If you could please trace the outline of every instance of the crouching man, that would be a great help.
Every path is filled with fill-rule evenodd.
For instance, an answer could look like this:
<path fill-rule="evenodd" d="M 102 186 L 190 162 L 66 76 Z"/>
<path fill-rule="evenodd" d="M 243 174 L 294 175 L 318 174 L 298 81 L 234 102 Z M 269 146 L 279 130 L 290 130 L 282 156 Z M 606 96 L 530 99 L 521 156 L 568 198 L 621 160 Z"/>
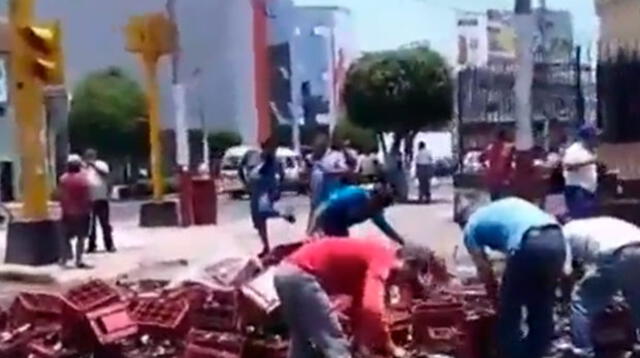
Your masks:
<path fill-rule="evenodd" d="M 433 256 L 432 252 L 426 248 L 414 247 L 398 248 L 387 242 L 374 239 L 350 239 L 328 238 L 307 244 L 287 258 L 278 269 L 275 279 L 275 286 L 281 301 L 285 320 L 289 326 L 291 335 L 290 358 L 312 357 L 314 348 L 326 357 L 339 358 L 351 357 L 351 345 L 342 330 L 336 314 L 332 309 L 329 295 L 351 295 L 353 304 L 351 311 L 356 346 L 396 357 L 406 357 L 406 352 L 393 344 L 385 318 L 385 300 L 387 283 L 414 283 L 426 269 Z"/>
<path fill-rule="evenodd" d="M 591 338 L 591 325 L 592 319 L 606 308 L 615 294 L 622 292 L 632 311 L 636 327 L 640 327 L 640 277 L 637 273 L 640 266 L 640 228 L 630 223 L 610 217 L 599 217 L 573 221 L 564 226 L 563 232 L 570 245 L 571 258 L 577 272 L 587 272 L 579 283 L 572 299 L 571 310 L 571 322 L 572 340 L 578 356 L 590 357 L 594 356 L 593 345 Z"/>
<path fill-rule="evenodd" d="M 498 347 L 503 358 L 540 358 L 544 356 L 552 339 L 554 330 L 553 313 L 555 290 L 562 275 L 566 254 L 566 244 L 560 226 L 553 217 L 527 201 L 515 198 L 508 198 L 496 201 L 464 216 L 469 218 L 460 223 L 464 225 L 464 242 L 478 270 L 479 276 L 486 285 L 491 296 L 499 298 L 498 311 Z M 506 268 L 499 293 L 497 287 L 494 271 L 487 255 L 487 249 L 506 254 Z M 522 330 L 523 307 L 527 310 L 526 320 L 529 332 L 523 337 Z"/>

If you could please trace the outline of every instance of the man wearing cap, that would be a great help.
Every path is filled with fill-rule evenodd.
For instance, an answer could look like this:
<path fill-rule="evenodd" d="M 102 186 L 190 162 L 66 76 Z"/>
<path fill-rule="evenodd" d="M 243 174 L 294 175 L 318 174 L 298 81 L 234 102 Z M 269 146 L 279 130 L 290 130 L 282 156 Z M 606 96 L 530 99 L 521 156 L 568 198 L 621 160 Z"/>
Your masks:
<path fill-rule="evenodd" d="M 97 223 L 99 222 L 102 230 L 104 246 L 107 252 L 115 252 L 116 250 L 112 236 L 112 227 L 110 221 L 109 186 L 108 182 L 109 168 L 108 164 L 97 158 L 97 152 L 93 149 L 88 149 L 85 153 L 85 162 L 87 174 L 91 185 L 92 209 L 88 253 L 96 252 Z"/>
<path fill-rule="evenodd" d="M 504 358 L 540 358 L 544 356 L 552 339 L 554 330 L 553 313 L 555 294 L 558 282 L 562 275 L 567 249 L 560 226 L 556 219 L 531 203 L 518 198 L 505 198 L 491 203 L 476 210 L 468 209 L 459 222 L 464 228 L 464 242 L 477 268 L 480 279 L 484 282 L 491 297 L 498 299 L 498 346 Z M 488 250 L 496 251 L 507 255 L 506 266 L 499 293 L 495 274 L 488 256 Z M 527 335 L 522 334 L 523 307 L 527 310 L 526 322 L 528 327 Z"/>
<path fill-rule="evenodd" d="M 565 199 L 569 214 L 572 219 L 577 219 L 590 217 L 595 215 L 596 211 L 596 195 L 598 178 L 597 171 L 597 157 L 595 153 L 595 149 L 597 145 L 597 129 L 589 125 L 584 125 L 578 132 L 578 137 L 576 141 L 566 149 L 565 153 L 562 160 L 563 164 L 565 184 Z"/>
<path fill-rule="evenodd" d="M 70 244 L 70 240 L 76 238 L 75 263 L 78 268 L 88 268 L 81 258 L 84 250 L 84 241 L 88 234 L 91 209 L 91 205 L 90 184 L 86 174 L 82 169 L 82 158 L 77 155 L 70 155 L 68 159 L 67 169 L 60 179 L 58 191 L 58 196 L 60 200 L 62 211 L 62 218 L 64 229 L 64 237 L 60 249 L 60 264 L 64 266 L 66 262 L 72 256 Z"/>

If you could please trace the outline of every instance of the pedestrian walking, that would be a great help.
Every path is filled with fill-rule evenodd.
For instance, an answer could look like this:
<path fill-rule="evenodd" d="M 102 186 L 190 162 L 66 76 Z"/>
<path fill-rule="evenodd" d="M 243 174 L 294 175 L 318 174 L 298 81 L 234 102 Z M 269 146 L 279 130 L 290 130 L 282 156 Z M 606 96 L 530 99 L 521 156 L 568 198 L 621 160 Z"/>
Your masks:
<path fill-rule="evenodd" d="M 389 328 L 384 320 L 386 288 L 390 284 L 412 284 L 420 280 L 420 275 L 426 271 L 434 254 L 428 249 L 414 246 L 398 248 L 389 243 L 374 239 L 351 238 L 347 240 L 327 238 L 307 244 L 287 258 L 277 269 L 274 282 L 282 307 L 284 318 L 290 329 L 291 342 L 289 358 L 305 358 L 314 356 L 314 347 L 325 357 L 346 358 L 351 356 L 351 345 L 344 333 L 329 299 L 330 295 L 349 295 L 354 305 L 351 309 L 355 344 L 363 351 L 379 351 L 387 356 L 404 357 L 407 353 L 392 342 Z"/>
<path fill-rule="evenodd" d="M 283 218 L 291 223 L 295 223 L 295 218 L 292 213 L 282 213 L 273 206 L 280 198 L 280 193 L 281 183 L 284 178 L 284 170 L 281 164 L 276 157 L 277 143 L 274 138 L 270 138 L 263 143 L 259 161 L 246 170 L 248 177 L 244 179 L 248 184 L 250 199 L 250 207 L 251 215 L 254 227 L 257 230 L 264 248 L 258 256 L 266 255 L 270 250 L 270 245 L 268 235 L 267 220 L 271 218 Z"/>
<path fill-rule="evenodd" d="M 570 248 L 570 257 L 577 272 L 586 272 L 585 276 L 578 281 L 576 290 L 571 303 L 571 327 L 573 346 L 577 349 L 574 353 L 578 357 L 594 357 L 594 349 L 591 333 L 591 324 L 595 316 L 603 312 L 616 294 L 622 293 L 631 309 L 636 327 L 640 329 L 640 277 L 637 273 L 640 263 L 640 228 L 632 224 L 622 220 L 610 217 L 595 217 L 586 219 L 575 220 L 565 225 L 563 231 Z M 573 275 L 575 280 L 579 279 L 579 275 Z"/>
<path fill-rule="evenodd" d="M 75 265 L 79 268 L 89 268 L 83 261 L 84 242 L 88 235 L 90 217 L 91 213 L 91 201 L 90 184 L 86 172 L 82 170 L 83 163 L 81 157 L 77 155 L 70 155 L 67 162 L 67 170 L 61 177 L 59 182 L 58 193 L 62 210 L 63 237 L 60 247 L 60 265 L 65 266 L 67 261 L 73 257 L 70 240 L 76 239 L 75 252 Z"/>
<path fill-rule="evenodd" d="M 591 217 L 596 214 L 597 206 L 597 199 L 596 194 L 598 181 L 596 148 L 598 133 L 596 128 L 590 125 L 585 125 L 579 129 L 576 141 L 566 149 L 563 158 L 563 162 L 565 185 L 565 201 L 571 218 L 576 219 Z"/>
<path fill-rule="evenodd" d="M 88 251 L 88 253 L 95 253 L 97 248 L 96 242 L 97 236 L 97 227 L 99 222 L 102 233 L 104 247 L 107 252 L 115 252 L 116 248 L 113 241 L 110 217 L 109 188 L 108 176 L 110 171 L 107 163 L 99 159 L 96 151 L 92 149 L 88 149 L 85 153 L 84 157 L 86 170 L 91 187 L 92 211 L 91 215 Z"/>
<path fill-rule="evenodd" d="M 433 158 L 431 153 L 428 149 L 425 142 L 420 142 L 418 146 L 418 151 L 415 160 L 415 170 L 419 185 L 419 194 L 418 201 L 427 203 L 431 202 L 431 181 L 433 176 L 434 168 Z"/>
<path fill-rule="evenodd" d="M 387 221 L 383 211 L 393 203 L 393 196 L 392 189 L 385 185 L 378 184 L 371 190 L 365 189 L 358 186 L 347 186 L 334 192 L 328 200 L 321 204 L 315 213 L 309 232 L 312 235 L 319 231 L 328 236 L 349 237 L 349 228 L 354 225 L 365 221 L 370 220 L 384 233 L 391 239 L 400 244 L 404 244 L 404 239 Z"/>
<path fill-rule="evenodd" d="M 546 353 L 554 333 L 553 313 L 555 292 L 562 273 L 566 255 L 566 245 L 560 226 L 554 218 L 533 204 L 518 198 L 507 198 L 493 202 L 471 214 L 464 215 L 468 220 L 463 219 L 461 223 L 464 227 L 464 242 L 477 268 L 480 279 L 484 282 L 491 297 L 498 301 L 498 347 L 503 358 L 542 358 Z M 495 274 L 487 254 L 487 249 L 504 253 L 507 257 L 506 267 L 499 292 Z M 522 327 L 523 308 L 526 308 L 527 335 L 523 335 Z"/>
<path fill-rule="evenodd" d="M 510 139 L 506 130 L 499 130 L 494 140 L 480 156 L 480 161 L 486 164 L 485 182 L 490 194 L 492 202 L 508 196 L 510 190 L 513 172 L 513 164 L 515 152 L 515 147 Z"/>

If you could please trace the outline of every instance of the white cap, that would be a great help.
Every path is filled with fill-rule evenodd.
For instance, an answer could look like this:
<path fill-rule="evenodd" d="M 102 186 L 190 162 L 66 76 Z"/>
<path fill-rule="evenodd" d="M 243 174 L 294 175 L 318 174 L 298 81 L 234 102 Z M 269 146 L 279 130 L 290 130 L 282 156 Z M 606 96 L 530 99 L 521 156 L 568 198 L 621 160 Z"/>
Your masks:
<path fill-rule="evenodd" d="M 80 164 L 83 162 L 81 156 L 77 154 L 70 154 L 67 159 L 67 163 L 73 163 Z"/>
<path fill-rule="evenodd" d="M 103 161 L 99 160 L 94 163 L 94 165 L 95 169 L 99 172 L 103 174 L 109 174 L 109 166 Z"/>

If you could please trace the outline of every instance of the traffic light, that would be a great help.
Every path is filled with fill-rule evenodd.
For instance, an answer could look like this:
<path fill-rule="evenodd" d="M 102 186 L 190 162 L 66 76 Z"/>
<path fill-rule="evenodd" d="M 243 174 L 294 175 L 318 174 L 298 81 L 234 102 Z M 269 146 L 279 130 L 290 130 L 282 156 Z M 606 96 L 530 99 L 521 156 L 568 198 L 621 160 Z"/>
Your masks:
<path fill-rule="evenodd" d="M 62 37 L 61 28 L 58 20 L 48 24 L 24 26 L 21 30 L 21 36 L 26 46 L 28 55 L 25 59 L 33 76 L 40 80 L 43 84 L 52 85 L 64 84 L 64 59 L 61 39 Z"/>

